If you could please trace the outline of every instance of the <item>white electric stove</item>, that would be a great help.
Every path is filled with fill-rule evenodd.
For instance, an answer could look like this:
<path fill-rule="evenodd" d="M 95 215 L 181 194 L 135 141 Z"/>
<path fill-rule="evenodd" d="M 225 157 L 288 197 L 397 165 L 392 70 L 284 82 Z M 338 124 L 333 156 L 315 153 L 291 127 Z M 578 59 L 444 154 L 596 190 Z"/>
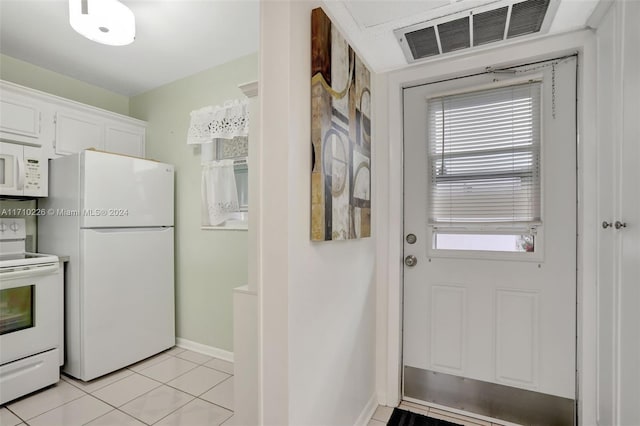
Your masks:
<path fill-rule="evenodd" d="M 39 389 L 58 382 L 60 376 L 59 368 L 63 361 L 63 275 L 57 256 L 37 253 L 26 253 L 25 248 L 26 236 L 24 219 L 0 218 L 0 405 Z"/>

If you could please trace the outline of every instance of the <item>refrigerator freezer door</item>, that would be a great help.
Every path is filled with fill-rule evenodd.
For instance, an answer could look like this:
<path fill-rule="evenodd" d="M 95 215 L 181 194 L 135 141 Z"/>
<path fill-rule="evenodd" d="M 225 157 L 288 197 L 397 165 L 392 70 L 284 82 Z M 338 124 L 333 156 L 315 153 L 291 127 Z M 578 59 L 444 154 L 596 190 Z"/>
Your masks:
<path fill-rule="evenodd" d="M 175 345 L 174 314 L 174 243 L 173 228 L 147 228 L 143 229 L 85 229 L 81 231 L 82 269 L 81 308 L 81 354 L 68 354 L 80 358 L 81 372 L 69 372 L 75 376 L 86 381 L 111 372 L 141 360 Z"/>
<path fill-rule="evenodd" d="M 174 166 L 167 164 L 121 155 L 88 150 L 83 152 L 80 157 L 82 182 L 81 187 L 82 201 L 81 228 L 174 226 Z"/>

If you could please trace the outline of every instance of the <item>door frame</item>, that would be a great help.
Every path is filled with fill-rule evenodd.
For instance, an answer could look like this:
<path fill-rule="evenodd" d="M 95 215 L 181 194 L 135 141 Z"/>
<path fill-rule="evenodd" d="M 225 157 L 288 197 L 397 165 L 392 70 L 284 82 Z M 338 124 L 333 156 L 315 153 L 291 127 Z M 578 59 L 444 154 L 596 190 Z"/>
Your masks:
<path fill-rule="evenodd" d="M 402 90 L 407 87 L 484 72 L 487 67 L 501 67 L 557 57 L 578 52 L 577 96 L 578 226 L 577 259 L 577 374 L 578 425 L 596 425 L 596 276 L 597 248 L 596 244 L 597 216 L 596 167 L 597 143 L 596 126 L 596 54 L 595 33 L 589 29 L 565 34 L 538 38 L 478 52 L 466 53 L 428 62 L 427 64 L 389 73 L 385 78 L 376 80 L 377 90 L 384 93 L 376 101 L 376 109 L 387 113 L 378 129 L 382 133 L 388 133 L 378 140 L 391 141 L 377 152 L 376 199 L 389 201 L 377 205 L 376 258 L 383 260 L 376 265 L 378 297 L 377 389 L 379 404 L 396 407 L 401 398 L 402 352 L 403 220 L 403 133 Z M 388 128 L 383 127 L 387 119 Z"/>

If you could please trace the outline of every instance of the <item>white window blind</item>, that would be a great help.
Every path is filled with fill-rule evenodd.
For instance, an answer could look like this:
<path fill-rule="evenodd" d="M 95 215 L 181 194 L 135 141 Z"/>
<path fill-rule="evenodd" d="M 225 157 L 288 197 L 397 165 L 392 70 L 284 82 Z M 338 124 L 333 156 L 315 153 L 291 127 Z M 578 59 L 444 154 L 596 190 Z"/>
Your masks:
<path fill-rule="evenodd" d="M 428 99 L 430 183 L 429 189 L 429 223 L 433 225 L 521 225 L 534 226 L 541 222 L 540 189 L 540 81 L 512 86 Z"/>

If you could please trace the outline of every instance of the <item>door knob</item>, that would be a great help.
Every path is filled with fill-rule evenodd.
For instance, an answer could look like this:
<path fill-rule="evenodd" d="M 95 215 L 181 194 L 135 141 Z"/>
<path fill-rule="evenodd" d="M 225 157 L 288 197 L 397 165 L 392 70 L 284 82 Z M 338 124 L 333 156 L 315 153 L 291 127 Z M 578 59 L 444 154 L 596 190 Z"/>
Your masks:
<path fill-rule="evenodd" d="M 412 255 L 409 255 L 405 257 L 405 265 L 411 267 L 415 266 L 417 263 L 417 259 L 416 257 Z"/>
<path fill-rule="evenodd" d="M 624 222 L 616 221 L 614 225 L 615 228 L 619 230 L 620 229 L 622 228 L 626 228 L 627 225 L 626 222 Z"/>

